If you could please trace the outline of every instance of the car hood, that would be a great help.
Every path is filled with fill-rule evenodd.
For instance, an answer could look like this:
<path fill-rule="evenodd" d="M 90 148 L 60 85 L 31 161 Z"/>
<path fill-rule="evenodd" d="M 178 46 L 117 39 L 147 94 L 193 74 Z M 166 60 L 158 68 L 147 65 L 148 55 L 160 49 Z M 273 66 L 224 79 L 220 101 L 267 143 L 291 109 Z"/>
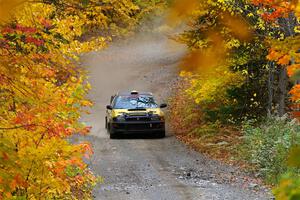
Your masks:
<path fill-rule="evenodd" d="M 160 108 L 149 108 L 145 110 L 136 110 L 130 111 L 127 109 L 113 109 L 111 115 L 113 116 L 111 117 L 116 117 L 125 113 L 125 114 L 132 115 L 145 115 L 152 112 L 152 113 L 156 115 L 163 116 L 164 114 L 161 110 Z"/>

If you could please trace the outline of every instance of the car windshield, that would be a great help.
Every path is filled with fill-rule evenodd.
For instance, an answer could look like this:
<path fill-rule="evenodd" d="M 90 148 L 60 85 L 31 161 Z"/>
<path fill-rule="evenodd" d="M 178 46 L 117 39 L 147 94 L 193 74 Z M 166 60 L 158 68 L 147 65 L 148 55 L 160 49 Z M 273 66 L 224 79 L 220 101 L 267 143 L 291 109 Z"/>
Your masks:
<path fill-rule="evenodd" d="M 119 96 L 115 99 L 114 104 L 114 109 L 140 109 L 153 108 L 157 108 L 158 106 L 152 96 L 140 95 L 132 95 L 130 96 Z"/>

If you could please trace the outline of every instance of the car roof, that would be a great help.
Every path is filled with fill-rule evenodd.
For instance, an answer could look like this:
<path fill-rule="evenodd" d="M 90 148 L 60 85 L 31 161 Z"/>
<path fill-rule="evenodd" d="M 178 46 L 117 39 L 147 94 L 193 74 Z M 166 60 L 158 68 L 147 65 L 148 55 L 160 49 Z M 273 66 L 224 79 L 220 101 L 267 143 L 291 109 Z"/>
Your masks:
<path fill-rule="evenodd" d="M 132 95 L 132 91 L 127 91 L 129 92 L 125 91 L 126 92 L 122 91 L 124 92 L 119 92 L 118 91 L 117 96 L 128 96 Z M 137 92 L 137 95 L 141 95 L 152 96 L 154 95 L 150 92 Z"/>

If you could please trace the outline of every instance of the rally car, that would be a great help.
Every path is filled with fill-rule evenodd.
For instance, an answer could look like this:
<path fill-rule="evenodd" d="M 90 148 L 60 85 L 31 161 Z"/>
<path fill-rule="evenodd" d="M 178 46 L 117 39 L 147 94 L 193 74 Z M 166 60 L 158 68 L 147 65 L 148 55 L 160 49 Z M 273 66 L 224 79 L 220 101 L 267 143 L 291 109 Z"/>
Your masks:
<path fill-rule="evenodd" d="M 143 133 L 152 134 L 159 137 L 165 137 L 165 123 L 164 114 L 161 109 L 168 106 L 165 104 L 158 105 L 156 102 L 152 93 L 146 92 L 142 92 L 132 91 L 130 92 L 122 92 L 115 95 L 111 97 L 110 105 L 107 105 L 106 115 L 105 120 L 105 126 L 109 134 L 111 139 L 115 138 L 119 135 L 124 134 L 138 133 L 136 134 Z"/>

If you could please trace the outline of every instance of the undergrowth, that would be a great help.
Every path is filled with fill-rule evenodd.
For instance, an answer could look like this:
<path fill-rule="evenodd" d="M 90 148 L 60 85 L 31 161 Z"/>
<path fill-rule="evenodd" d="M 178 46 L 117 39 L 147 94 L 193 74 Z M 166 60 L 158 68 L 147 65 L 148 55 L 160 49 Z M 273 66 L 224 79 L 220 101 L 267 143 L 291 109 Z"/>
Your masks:
<path fill-rule="evenodd" d="M 287 172 L 292 173 L 296 173 L 298 171 L 288 166 L 287 161 L 288 156 L 292 147 L 299 145 L 300 141 L 300 128 L 298 124 L 295 120 L 291 120 L 286 117 L 269 117 L 264 120 L 258 125 L 250 121 L 249 121 L 244 124 L 242 134 L 243 132 L 244 143 L 240 147 L 244 159 L 249 162 L 254 166 L 255 171 L 257 171 L 257 175 L 265 179 L 267 183 L 273 184 L 277 184 L 281 176 Z"/>
<path fill-rule="evenodd" d="M 186 84 L 180 84 L 177 89 L 177 93 L 170 99 L 169 121 L 173 131 L 178 138 L 197 150 L 211 157 L 230 164 L 235 164 L 249 171 L 251 171 L 258 177 L 262 178 L 268 184 L 274 185 L 278 184 L 282 177 L 291 176 L 299 176 L 298 169 L 288 166 L 287 160 L 292 147 L 300 145 L 300 128 L 297 122 L 286 117 L 268 117 L 259 121 L 250 120 L 246 120 L 240 125 L 236 125 L 224 124 L 217 120 L 213 122 L 206 119 L 205 114 L 201 109 L 185 92 Z"/>
<path fill-rule="evenodd" d="M 169 102 L 170 106 L 168 115 L 169 119 L 168 120 L 171 127 L 176 136 L 182 141 L 193 147 L 195 149 L 203 153 L 208 155 L 213 158 L 221 160 L 227 163 L 232 163 L 239 162 L 236 158 L 237 150 L 236 146 L 241 142 L 240 132 L 238 131 L 236 127 L 223 126 L 219 121 L 211 122 L 206 121 L 203 113 L 199 105 L 195 104 L 194 100 L 186 94 L 185 89 L 189 84 L 183 81 L 177 86 L 175 95 L 171 98 Z"/>

